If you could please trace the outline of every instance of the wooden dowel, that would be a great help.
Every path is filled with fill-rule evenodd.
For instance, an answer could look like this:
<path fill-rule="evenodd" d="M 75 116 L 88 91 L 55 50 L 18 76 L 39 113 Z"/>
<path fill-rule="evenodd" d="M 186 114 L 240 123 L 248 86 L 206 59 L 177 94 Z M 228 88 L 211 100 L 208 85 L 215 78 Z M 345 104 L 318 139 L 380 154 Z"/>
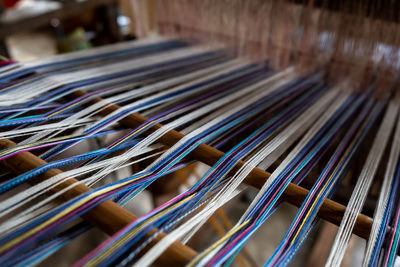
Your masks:
<path fill-rule="evenodd" d="M 104 232 L 110 235 L 114 234 L 135 220 L 137 216 L 110 200 L 105 200 L 81 216 L 84 219 Z M 157 264 L 164 266 L 183 266 L 197 254 L 193 249 L 179 242 L 175 242 L 157 259 Z M 47 163 L 30 152 L 22 152 L 1 161 L 9 170 L 17 174 L 22 174 Z M 68 201 L 92 189 L 83 184 L 79 183 L 61 195 L 57 200 Z M 58 169 L 51 169 L 31 181 L 36 183 L 43 181 L 63 172 Z M 70 179 L 51 189 L 51 193 L 56 193 L 79 181 L 75 179 Z M 0 149 L 11 148 L 17 144 L 7 139 L 0 139 Z M 161 233 L 149 244 L 152 246 L 164 237 L 166 233 Z M 148 234 L 149 236 L 157 230 L 155 229 Z"/>
<path fill-rule="evenodd" d="M 83 218 L 106 233 L 112 235 L 136 219 L 138 217 L 110 200 L 103 202 L 84 214 Z M 194 250 L 178 242 L 174 242 L 161 256 L 157 261 L 158 264 L 174 264 L 174 266 L 183 266 L 193 258 L 196 254 Z M 17 174 L 21 174 L 47 163 L 29 152 L 23 152 L 6 159 L 1 162 L 12 171 Z M 323 203 L 318 213 L 318 216 L 339 226 L 344 214 L 346 207 L 332 200 L 326 199 Z M 224 153 L 208 145 L 202 144 L 188 155 L 208 165 L 214 165 L 224 154 Z M 282 199 L 287 202 L 299 207 L 307 196 L 308 190 L 294 184 L 289 184 L 283 195 Z M 245 180 L 245 183 L 259 189 L 263 186 L 264 182 L 269 178 L 271 174 L 255 167 Z M 360 214 L 357 218 L 356 224 L 353 232 L 359 236 L 368 239 L 371 230 L 372 220 L 370 217 Z M 130 114 L 119 122 L 129 128 L 135 128 L 147 120 L 147 118 L 139 114 Z M 172 146 L 185 136 L 183 134 L 174 130 L 171 130 L 163 136 L 158 141 L 168 146 Z M 60 198 L 65 201 L 73 198 L 92 189 L 82 184 L 79 184 L 61 195 Z M 39 179 L 35 179 L 36 182 L 52 177 L 63 171 L 56 169 L 52 169 L 41 175 Z M 99 113 L 102 115 L 106 115 L 120 108 L 117 104 L 110 104 Z M 74 178 L 63 183 L 52 189 L 53 193 L 59 191 L 76 182 Z M 12 147 L 15 143 L 6 139 L 0 139 L 0 149 Z M 75 98 L 87 94 L 82 91 L 77 91 L 69 96 Z M 153 245 L 166 235 L 162 233 L 149 245 Z M 237 164 L 232 172 L 236 171 L 245 163 L 241 161 Z M 149 131 L 154 131 L 163 126 L 160 124 L 156 124 Z M 91 100 L 89 104 L 97 103 L 103 99 L 96 98 Z M 152 233 L 157 230 L 155 228 Z"/>
<path fill-rule="evenodd" d="M 318 212 L 319 217 L 339 226 L 344 214 L 346 206 L 326 198 Z M 190 157 L 211 166 L 215 164 L 220 158 L 224 156 L 224 153 L 213 147 L 205 144 L 201 144 L 189 154 Z M 282 198 L 285 201 L 299 207 L 305 199 L 309 191 L 303 187 L 290 183 L 284 192 Z M 367 240 L 371 230 L 373 219 L 363 214 L 359 214 L 354 228 L 353 233 Z M 247 184 L 260 189 L 271 174 L 258 168 L 254 168 L 246 178 L 244 182 Z M 121 120 L 120 123 L 129 128 L 136 128 L 147 120 L 147 118 L 137 113 L 135 114 L 131 114 Z M 158 141 L 168 146 L 172 146 L 185 136 L 183 134 L 174 130 L 170 130 L 159 139 Z M 99 112 L 103 117 L 120 108 L 118 105 L 110 103 L 108 106 Z M 83 96 L 87 93 L 83 91 L 77 91 L 69 95 L 69 97 L 75 98 Z M 149 129 L 149 132 L 153 132 L 163 126 L 160 124 L 156 124 Z M 232 172 L 236 172 L 239 168 L 243 166 L 244 162 L 240 161 L 236 165 Z M 99 97 L 92 99 L 89 103 L 90 105 L 103 100 Z"/>

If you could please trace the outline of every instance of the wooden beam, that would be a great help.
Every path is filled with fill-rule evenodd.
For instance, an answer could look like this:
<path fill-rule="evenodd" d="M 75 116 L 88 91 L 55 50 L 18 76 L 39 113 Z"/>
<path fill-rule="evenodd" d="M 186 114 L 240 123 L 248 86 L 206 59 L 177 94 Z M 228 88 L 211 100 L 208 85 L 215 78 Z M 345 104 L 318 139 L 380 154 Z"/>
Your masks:
<path fill-rule="evenodd" d="M 82 217 L 106 233 L 112 235 L 136 219 L 137 216 L 124 209 L 112 201 L 108 200 L 101 203 L 83 215 Z M 21 174 L 47 163 L 29 152 L 22 152 L 9 158 L 0 161 L 12 171 L 17 174 Z M 173 263 L 176 266 L 183 266 L 193 258 L 197 254 L 194 250 L 178 242 L 174 242 L 162 255 L 158 260 L 158 263 L 165 264 L 169 264 Z M 323 203 L 318 213 L 318 216 L 334 224 L 339 225 L 344 214 L 346 207 L 332 200 L 326 199 Z M 224 156 L 223 152 L 205 144 L 202 144 L 188 155 L 208 165 L 214 165 L 220 158 Z M 299 208 L 309 192 L 308 190 L 294 184 L 289 184 L 282 197 L 283 200 L 296 206 Z M 368 240 L 372 224 L 372 218 L 359 213 L 353 233 Z M 245 180 L 246 184 L 260 189 L 271 174 L 255 167 Z M 120 123 L 129 128 L 135 128 L 146 121 L 147 118 L 139 114 L 131 114 L 120 121 Z M 162 136 L 158 141 L 168 146 L 172 146 L 185 136 L 183 134 L 174 130 L 171 130 Z M 66 192 L 60 197 L 65 201 L 69 200 L 83 193 L 87 192 L 92 189 L 82 184 L 79 184 Z M 34 179 L 38 182 L 49 178 L 62 172 L 57 169 L 52 169 L 41 175 L 39 179 Z M 117 104 L 110 104 L 99 113 L 104 116 L 120 108 Z M 71 179 L 63 183 L 52 189 L 52 193 L 62 190 L 78 180 Z M 0 142 L 0 150 L 17 145 L 13 142 L 3 138 Z M 87 94 L 82 91 L 77 91 L 70 95 L 75 98 Z M 163 232 L 150 244 L 153 245 L 165 236 Z M 245 163 L 240 161 L 231 172 L 237 171 Z M 160 124 L 156 124 L 148 131 L 154 131 L 163 126 Z M 88 104 L 93 104 L 103 100 L 100 98 L 95 98 Z"/>
<path fill-rule="evenodd" d="M 107 200 L 102 202 L 82 215 L 82 218 L 109 235 L 114 234 L 137 219 L 137 216 L 110 200 Z M 164 266 L 168 265 L 179 266 L 183 266 L 198 254 L 192 249 L 179 242 L 175 242 L 157 259 L 157 264 Z M 8 169 L 16 174 L 21 174 L 41 166 L 48 163 L 29 152 L 22 152 L 1 161 Z M 78 184 L 73 187 L 61 195 L 57 200 L 67 201 L 91 190 L 92 189 L 83 184 Z M 58 169 L 51 169 L 46 172 L 36 179 L 31 180 L 36 183 L 43 181 L 63 172 Z M 70 179 L 49 190 L 51 195 L 58 192 L 79 181 L 75 179 Z M 7 139 L 2 139 L 0 142 L 0 149 L 4 149 L 11 148 L 17 144 Z M 166 233 L 160 233 L 150 244 L 151 247 L 164 237 Z M 150 237 L 157 229 L 156 228 L 148 233 Z"/>
<path fill-rule="evenodd" d="M 346 210 L 346 206 L 329 199 L 325 199 L 318 213 L 318 216 L 336 225 L 340 225 L 342 219 Z M 211 166 L 215 164 L 218 160 L 224 156 L 224 153 L 213 147 L 205 144 L 201 144 L 189 154 L 190 157 Z M 282 198 L 283 200 L 296 206 L 300 207 L 305 199 L 309 191 L 303 187 L 290 183 L 284 192 Z M 359 214 L 357 218 L 353 233 L 367 240 L 371 230 L 373 219 L 363 214 Z M 246 178 L 244 182 L 249 185 L 260 189 L 271 174 L 267 172 L 258 168 L 254 168 Z M 131 114 L 119 121 L 121 124 L 129 128 L 136 128 L 147 120 L 147 118 L 139 114 Z M 172 146 L 185 136 L 183 134 L 174 130 L 170 130 L 158 140 L 161 143 L 170 147 Z M 120 106 L 114 104 L 110 104 L 100 111 L 100 115 L 104 116 L 120 108 Z M 85 95 L 87 93 L 83 91 L 77 91 L 69 95 L 71 98 L 77 98 Z M 235 166 L 231 173 L 237 172 L 239 168 L 243 166 L 244 162 L 240 161 Z M 153 132 L 163 126 L 160 124 L 154 124 L 149 131 Z M 98 97 L 88 102 L 88 106 L 103 100 Z"/>

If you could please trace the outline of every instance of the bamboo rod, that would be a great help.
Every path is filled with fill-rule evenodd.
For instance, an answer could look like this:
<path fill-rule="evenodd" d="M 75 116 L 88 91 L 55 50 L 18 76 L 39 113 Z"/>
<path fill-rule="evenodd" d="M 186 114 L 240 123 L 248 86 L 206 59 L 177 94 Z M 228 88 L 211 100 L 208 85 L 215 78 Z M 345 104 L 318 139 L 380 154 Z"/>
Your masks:
<path fill-rule="evenodd" d="M 318 216 L 336 225 L 340 225 L 342 219 L 346 210 L 346 206 L 329 199 L 325 199 L 318 213 Z M 213 147 L 205 144 L 201 144 L 189 154 L 190 157 L 211 166 L 215 164 L 220 158 L 224 156 L 224 153 Z M 309 191 L 303 187 L 290 183 L 284 192 L 282 198 L 283 200 L 296 206 L 300 207 L 305 199 Z M 373 221 L 370 217 L 363 214 L 359 214 L 353 230 L 353 233 L 365 239 L 369 237 Z M 258 168 L 254 168 L 246 178 L 244 182 L 249 185 L 260 189 L 271 174 L 267 172 Z M 121 124 L 132 129 L 147 121 L 147 118 L 137 113 L 135 114 L 131 114 L 119 121 Z M 159 139 L 158 141 L 167 146 L 172 146 L 185 136 L 183 134 L 174 130 L 170 130 Z M 104 116 L 120 108 L 118 105 L 110 103 L 107 107 L 100 111 L 100 114 Z M 73 98 L 83 97 L 87 93 L 83 91 L 77 91 L 69 95 Z M 163 126 L 160 124 L 154 124 L 148 132 L 153 132 Z M 244 163 L 243 161 L 239 161 L 231 172 L 236 172 Z M 98 97 L 93 99 L 89 103 L 90 105 L 103 100 Z"/>
<path fill-rule="evenodd" d="M 81 217 L 104 232 L 110 235 L 114 234 L 138 218 L 137 216 L 110 200 L 106 200 L 85 213 Z M 164 266 L 173 264 L 175 266 L 183 266 L 197 254 L 193 249 L 179 242 L 175 242 L 157 259 L 157 264 Z M 22 152 L 1 161 L 9 170 L 17 174 L 21 174 L 46 164 L 46 162 L 33 154 L 29 152 Z M 92 189 L 80 183 L 62 194 L 57 200 L 68 201 Z M 58 169 L 51 169 L 46 172 L 36 179 L 33 179 L 32 182 L 36 183 L 50 178 L 63 172 Z M 56 193 L 79 181 L 75 179 L 69 179 L 50 190 L 50 194 Z M 0 139 L 0 149 L 6 149 L 15 146 L 15 143 L 7 139 Z M 151 247 L 164 237 L 166 233 L 160 233 L 150 244 Z M 147 235 L 153 234 L 158 229 L 155 229 Z"/>

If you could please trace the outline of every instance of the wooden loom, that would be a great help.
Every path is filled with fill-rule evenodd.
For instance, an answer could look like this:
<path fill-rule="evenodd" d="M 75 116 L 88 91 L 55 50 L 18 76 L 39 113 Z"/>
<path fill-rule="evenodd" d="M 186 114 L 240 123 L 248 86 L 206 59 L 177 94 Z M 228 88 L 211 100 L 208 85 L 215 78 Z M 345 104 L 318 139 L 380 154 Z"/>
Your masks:
<path fill-rule="evenodd" d="M 119 206 L 110 200 L 103 202 L 82 216 L 83 219 L 89 222 L 107 234 L 112 235 L 136 219 L 136 215 Z M 20 174 L 28 171 L 47 163 L 30 152 L 23 152 L 6 159 L 1 162 L 6 168 L 16 174 Z M 159 264 L 171 264 L 182 266 L 189 262 L 197 253 L 195 250 L 178 242 L 176 242 L 166 250 L 158 260 Z M 319 217 L 334 224 L 339 225 L 347 207 L 331 199 L 325 199 L 318 213 Z M 188 155 L 193 159 L 210 166 L 214 165 L 225 153 L 208 145 L 202 144 Z M 291 183 L 285 191 L 282 200 L 300 208 L 309 191 L 305 188 Z M 373 222 L 372 218 L 363 214 L 359 214 L 354 228 L 353 233 L 365 239 L 368 239 Z M 270 173 L 255 167 L 245 180 L 246 184 L 259 189 L 269 177 Z M 169 148 L 185 136 L 181 133 L 171 129 L 168 133 L 161 137 L 158 141 Z M 124 126 L 131 129 L 135 128 L 148 119 L 140 114 L 132 114 L 120 121 Z M 58 200 L 63 201 L 69 200 L 81 194 L 90 190 L 90 188 L 82 184 L 69 190 L 61 196 Z M 60 169 L 52 169 L 41 175 L 40 180 L 36 179 L 35 182 L 39 182 L 61 173 Z M 50 192 L 55 193 L 65 188 L 78 181 L 73 179 L 56 187 Z M 100 114 L 104 116 L 118 109 L 119 105 L 113 104 L 102 110 Z M 5 149 L 15 146 L 15 143 L 3 138 L 0 142 L 0 149 Z M 87 92 L 79 91 L 68 96 L 69 99 L 74 99 L 85 95 Z M 244 163 L 239 161 L 232 172 L 237 171 Z M 97 98 L 87 103 L 90 105 L 98 102 L 103 99 Z M 161 125 L 157 124 L 150 129 L 149 132 L 159 129 Z M 163 238 L 165 235 L 159 235 L 151 245 Z M 388 227 L 387 232 L 392 231 Z"/>
<path fill-rule="evenodd" d="M 137 218 L 137 216 L 109 200 L 107 200 L 85 214 L 83 218 L 109 235 L 113 234 Z M 45 164 L 46 162 L 29 152 L 23 152 L 19 154 L 2 161 L 3 164 L 13 172 L 17 174 L 23 173 Z M 176 241 L 159 259 L 159 263 L 168 263 L 183 266 L 191 260 L 196 254 L 195 250 Z M 318 214 L 321 218 L 337 225 L 339 225 L 345 211 L 346 207 L 339 203 L 326 198 Z M 206 144 L 202 144 L 190 154 L 190 157 L 208 165 L 212 165 L 222 157 L 224 153 Z M 308 193 L 308 190 L 300 186 L 291 183 L 284 193 L 283 200 L 296 206 L 300 206 Z M 368 238 L 372 224 L 372 218 L 362 214 L 359 214 L 353 233 L 365 239 Z M 246 184 L 259 189 L 271 174 L 256 167 L 246 179 Z M 185 135 L 172 129 L 158 141 L 168 146 L 172 146 Z M 139 114 L 131 114 L 120 122 L 125 126 L 131 128 L 135 128 L 147 119 Z M 86 185 L 79 185 L 69 190 L 62 195 L 61 201 L 66 201 L 90 190 Z M 52 169 L 41 175 L 41 179 L 46 179 L 60 173 L 60 169 Z M 9 140 L 0 140 L 0 148 L 3 149 L 15 146 L 15 143 Z M 54 192 L 61 190 L 77 181 L 75 180 L 70 180 L 54 188 Z M 106 115 L 119 108 L 118 105 L 113 104 L 102 111 L 102 115 Z M 71 97 L 79 97 L 86 93 L 81 91 L 72 94 Z M 151 130 L 159 129 L 161 125 L 155 125 Z M 101 98 L 97 98 L 92 102 L 100 102 Z M 235 166 L 238 168 L 244 163 L 241 162 Z M 156 240 L 162 239 L 163 235 L 160 235 Z"/>

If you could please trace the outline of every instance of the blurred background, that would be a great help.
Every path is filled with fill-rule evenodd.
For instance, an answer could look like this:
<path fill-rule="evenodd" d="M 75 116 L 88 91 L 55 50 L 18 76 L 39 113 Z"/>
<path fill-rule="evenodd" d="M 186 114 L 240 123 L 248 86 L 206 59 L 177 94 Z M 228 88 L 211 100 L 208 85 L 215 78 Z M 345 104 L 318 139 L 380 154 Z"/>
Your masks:
<path fill-rule="evenodd" d="M 29 61 L 54 54 L 81 50 L 96 46 L 144 37 L 153 34 L 155 29 L 154 10 L 155 1 L 149 0 L 0 0 L 0 56 L 20 61 Z"/>

